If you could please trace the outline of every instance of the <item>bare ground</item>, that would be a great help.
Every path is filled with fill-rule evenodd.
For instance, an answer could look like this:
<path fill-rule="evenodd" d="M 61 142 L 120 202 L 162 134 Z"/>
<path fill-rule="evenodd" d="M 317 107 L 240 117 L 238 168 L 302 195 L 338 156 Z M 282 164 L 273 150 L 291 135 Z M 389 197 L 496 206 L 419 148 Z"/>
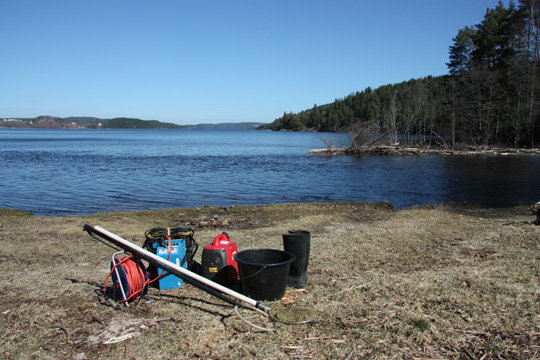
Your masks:
<path fill-rule="evenodd" d="M 532 225 L 533 218 L 526 206 L 501 209 L 486 209 L 463 205 L 439 205 L 395 211 L 389 203 L 318 203 L 222 208 L 210 207 L 141 212 L 113 213 L 79 217 L 38 217 L 11 210 L 0 210 L 0 358 L 9 359 L 238 359 L 525 359 L 540 358 L 540 227 Z M 275 331 L 263 331 L 253 328 L 236 316 L 231 306 L 192 286 L 166 291 L 150 290 L 151 303 L 143 301 L 117 311 L 104 299 L 103 288 L 114 250 L 94 240 L 81 230 L 84 224 L 98 225 L 140 245 L 144 242 L 144 231 L 153 227 L 172 227 L 197 224 L 195 236 L 201 248 L 225 229 L 240 249 L 270 247 L 282 249 L 281 234 L 290 229 L 309 230 L 312 236 L 309 282 L 305 292 L 288 291 L 282 300 L 267 304 L 273 306 L 297 304 L 316 308 L 322 315 L 318 321 L 302 325 L 275 324 L 254 312 L 242 310 L 244 316 L 264 327 L 275 327 Z M 199 219 L 221 219 L 203 223 Z"/>

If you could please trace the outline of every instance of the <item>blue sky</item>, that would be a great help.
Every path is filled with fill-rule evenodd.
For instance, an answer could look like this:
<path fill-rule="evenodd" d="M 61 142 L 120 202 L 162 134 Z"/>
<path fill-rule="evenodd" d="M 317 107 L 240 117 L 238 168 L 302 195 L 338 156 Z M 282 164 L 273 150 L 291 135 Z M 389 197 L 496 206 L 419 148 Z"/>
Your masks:
<path fill-rule="evenodd" d="M 202 0 L 0 0 L 0 117 L 71 116 L 93 116 L 102 118 L 127 117 L 186 124 L 253 121 L 267 123 L 287 112 L 295 112 L 331 102 L 357 91 L 430 75 L 447 74 L 448 49 L 459 29 L 481 23 L 487 8 L 495 8 L 499 0 L 326 0 L 219 1 Z"/>

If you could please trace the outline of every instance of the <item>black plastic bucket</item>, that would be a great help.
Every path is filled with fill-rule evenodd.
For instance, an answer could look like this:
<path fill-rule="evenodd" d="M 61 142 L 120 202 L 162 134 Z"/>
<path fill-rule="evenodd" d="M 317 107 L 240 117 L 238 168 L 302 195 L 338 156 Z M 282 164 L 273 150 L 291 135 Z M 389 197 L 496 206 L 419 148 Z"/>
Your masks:
<path fill-rule="evenodd" d="M 281 299 L 285 293 L 290 264 L 295 260 L 295 256 L 282 250 L 272 249 L 250 249 L 238 252 L 234 257 L 238 264 L 238 268 L 241 281 L 242 289 L 243 294 L 255 300 L 261 300 L 271 301 Z"/>

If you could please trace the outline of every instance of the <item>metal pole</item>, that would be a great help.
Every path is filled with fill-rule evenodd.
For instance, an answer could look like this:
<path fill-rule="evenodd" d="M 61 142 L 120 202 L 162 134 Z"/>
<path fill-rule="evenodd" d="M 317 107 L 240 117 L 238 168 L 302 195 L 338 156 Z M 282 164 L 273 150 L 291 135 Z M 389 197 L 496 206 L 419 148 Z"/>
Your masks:
<path fill-rule="evenodd" d="M 115 271 L 120 289 L 123 296 L 123 299 L 121 300 L 124 300 L 127 307 L 129 307 L 129 304 L 128 304 L 126 292 L 124 290 L 123 286 L 118 269 L 116 266 L 115 258 L 118 254 L 123 253 L 124 253 L 124 251 L 120 251 L 115 253 L 114 253 L 111 258 L 112 258 L 112 262 L 114 267 L 114 271 Z"/>

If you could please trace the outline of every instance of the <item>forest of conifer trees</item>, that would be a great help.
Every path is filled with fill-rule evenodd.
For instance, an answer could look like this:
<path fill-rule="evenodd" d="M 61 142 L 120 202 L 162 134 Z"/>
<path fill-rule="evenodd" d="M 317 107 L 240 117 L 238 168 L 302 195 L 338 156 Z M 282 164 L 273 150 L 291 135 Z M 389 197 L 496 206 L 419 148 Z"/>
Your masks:
<path fill-rule="evenodd" d="M 466 27 L 458 31 L 449 50 L 448 75 L 416 79 L 373 89 L 369 87 L 328 104 L 318 106 L 296 113 L 287 113 L 262 128 L 273 130 L 312 131 L 326 132 L 349 131 L 355 132 L 368 130 L 374 134 L 378 134 L 388 142 L 426 143 L 436 139 L 450 148 L 458 145 L 487 146 L 535 147 L 540 140 L 540 82 L 538 65 L 540 45 L 540 0 L 519 0 L 517 6 L 512 0 L 507 8 L 501 1 L 494 9 L 487 9 L 484 19 L 478 24 Z"/>

